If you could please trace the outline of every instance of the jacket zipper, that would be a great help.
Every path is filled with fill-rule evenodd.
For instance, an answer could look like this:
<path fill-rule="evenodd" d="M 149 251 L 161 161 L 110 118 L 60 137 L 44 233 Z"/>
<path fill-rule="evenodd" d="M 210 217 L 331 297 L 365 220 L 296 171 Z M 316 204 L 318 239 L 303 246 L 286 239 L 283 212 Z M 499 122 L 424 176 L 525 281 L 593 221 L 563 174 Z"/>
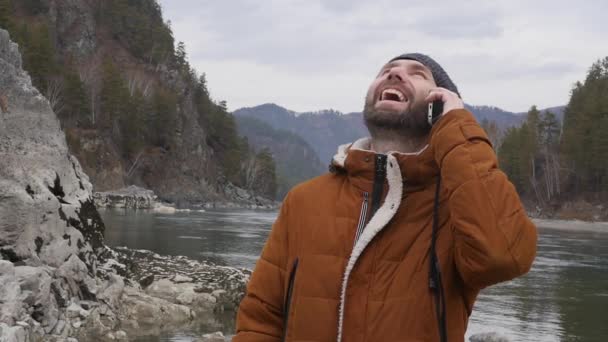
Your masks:
<path fill-rule="evenodd" d="M 282 341 L 285 342 L 287 338 L 287 329 L 289 317 L 289 314 L 291 303 L 296 272 L 297 271 L 299 259 L 296 258 L 293 265 L 290 273 L 288 286 L 286 295 L 285 299 L 283 316 L 284 318 L 283 334 Z"/>
<path fill-rule="evenodd" d="M 363 195 L 363 202 L 361 208 L 359 220 L 357 227 L 356 236 L 355 234 L 354 244 L 356 244 L 366 224 L 366 219 L 367 215 L 368 207 L 369 192 L 364 192 Z"/>
<path fill-rule="evenodd" d="M 380 206 L 380 203 L 382 198 L 383 188 L 386 177 L 386 173 L 387 155 L 381 154 L 376 154 L 375 161 L 375 165 L 374 180 L 372 192 L 372 197 L 371 218 Z"/>

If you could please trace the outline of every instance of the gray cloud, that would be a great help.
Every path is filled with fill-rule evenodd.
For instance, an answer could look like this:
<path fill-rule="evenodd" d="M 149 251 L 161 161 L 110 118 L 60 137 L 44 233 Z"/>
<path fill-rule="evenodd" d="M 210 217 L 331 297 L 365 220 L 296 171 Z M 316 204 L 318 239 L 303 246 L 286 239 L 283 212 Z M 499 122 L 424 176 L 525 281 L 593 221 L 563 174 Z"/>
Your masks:
<path fill-rule="evenodd" d="M 172 21 L 176 39 L 185 41 L 192 65 L 208 75 L 212 92 L 235 107 L 274 101 L 296 110 L 307 110 L 331 107 L 345 111 L 360 110 L 362 95 L 379 67 L 391 57 L 403 52 L 419 51 L 435 57 L 454 78 L 462 92 L 482 104 L 508 104 L 505 109 L 519 111 L 527 109 L 532 103 L 554 105 L 566 103 L 571 83 L 583 78 L 591 63 L 608 54 L 608 46 L 603 44 L 608 28 L 608 21 L 604 17 L 608 9 L 608 0 L 578 1 L 575 5 L 565 0 L 501 0 L 497 1 L 473 0 L 464 2 L 411 0 L 377 0 L 373 2 L 358 0 L 237 0 L 229 1 L 161 0 L 166 18 Z M 241 77 L 256 86 L 241 87 L 234 84 L 234 77 Z"/>

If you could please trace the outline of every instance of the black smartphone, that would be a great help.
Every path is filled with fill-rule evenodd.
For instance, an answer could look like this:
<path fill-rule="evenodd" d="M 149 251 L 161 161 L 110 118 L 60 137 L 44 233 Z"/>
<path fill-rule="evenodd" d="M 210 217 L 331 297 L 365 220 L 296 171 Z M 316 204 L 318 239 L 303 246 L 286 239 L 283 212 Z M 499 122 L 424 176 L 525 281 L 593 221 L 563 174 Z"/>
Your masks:
<path fill-rule="evenodd" d="M 432 126 L 443 112 L 443 101 L 439 100 L 435 100 L 437 101 L 430 102 L 428 105 L 428 111 L 427 118 L 428 124 Z"/>

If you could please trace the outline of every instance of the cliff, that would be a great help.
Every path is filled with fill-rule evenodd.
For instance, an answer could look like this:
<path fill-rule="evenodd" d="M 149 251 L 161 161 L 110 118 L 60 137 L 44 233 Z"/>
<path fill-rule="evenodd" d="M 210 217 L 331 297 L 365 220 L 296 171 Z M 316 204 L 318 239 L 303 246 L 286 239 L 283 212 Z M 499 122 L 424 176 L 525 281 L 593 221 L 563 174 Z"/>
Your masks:
<path fill-rule="evenodd" d="M 231 201 L 249 203 L 241 198 L 233 198 L 233 186 L 244 188 L 244 177 L 241 170 L 252 150 L 238 135 L 233 118 L 222 103 L 211 100 L 204 76 L 190 66 L 183 43 L 175 44 L 169 24 L 163 20 L 160 7 L 155 0 L 132 1 L 110 0 L 28 1 L 0 0 L 0 7 L 8 8 L 9 16 L 0 20 L 0 27 L 5 27 L 19 44 L 23 57 L 23 67 L 31 76 L 33 84 L 48 100 L 66 134 L 69 151 L 76 157 L 89 177 L 95 191 L 114 190 L 134 185 L 153 190 L 160 199 L 182 205 L 194 203 Z"/>

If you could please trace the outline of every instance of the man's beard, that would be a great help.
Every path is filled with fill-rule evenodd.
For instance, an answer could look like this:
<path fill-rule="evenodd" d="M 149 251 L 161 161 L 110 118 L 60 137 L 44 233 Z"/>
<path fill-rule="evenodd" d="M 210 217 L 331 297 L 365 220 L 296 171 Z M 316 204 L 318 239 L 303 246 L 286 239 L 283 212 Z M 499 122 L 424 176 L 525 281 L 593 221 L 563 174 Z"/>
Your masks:
<path fill-rule="evenodd" d="M 375 110 L 373 99 L 367 98 L 365 104 L 363 114 L 364 122 L 372 136 L 383 131 L 396 131 L 412 137 L 419 137 L 427 135 L 431 128 L 427 123 L 426 116 L 427 104 L 423 102 L 413 102 L 413 104 L 408 110 L 401 112 L 391 112 L 383 110 Z"/>

